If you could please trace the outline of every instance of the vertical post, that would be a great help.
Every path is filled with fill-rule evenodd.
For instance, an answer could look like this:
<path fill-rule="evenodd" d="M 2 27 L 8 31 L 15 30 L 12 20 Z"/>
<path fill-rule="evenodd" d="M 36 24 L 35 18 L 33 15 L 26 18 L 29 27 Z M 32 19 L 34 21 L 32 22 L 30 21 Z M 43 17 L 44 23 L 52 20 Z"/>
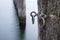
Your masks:
<path fill-rule="evenodd" d="M 20 27 L 21 29 L 25 29 L 26 23 L 26 7 L 25 0 L 13 0 L 14 2 L 17 13 L 19 20 Z"/>
<path fill-rule="evenodd" d="M 40 39 L 38 40 L 60 40 L 60 19 L 59 16 L 60 18 L 60 0 L 38 0 L 38 13 L 43 13 L 48 15 L 48 18 L 44 20 L 46 20 L 46 25 L 43 27 L 39 25 L 43 22 L 42 21 L 41 22 L 39 18 L 40 18 L 38 15 L 38 21 L 39 33 Z M 57 18 L 58 18 L 59 18 L 58 20 Z M 54 18 L 54 16 L 55 16 L 55 17 Z"/>
<path fill-rule="evenodd" d="M 38 22 L 39 34 L 39 38 L 40 36 L 39 40 L 46 40 L 46 25 L 43 27 L 39 25 L 43 22 L 40 20 L 40 16 L 38 16 Z M 47 12 L 47 0 L 38 0 L 38 13 L 41 14 L 46 14 Z"/>

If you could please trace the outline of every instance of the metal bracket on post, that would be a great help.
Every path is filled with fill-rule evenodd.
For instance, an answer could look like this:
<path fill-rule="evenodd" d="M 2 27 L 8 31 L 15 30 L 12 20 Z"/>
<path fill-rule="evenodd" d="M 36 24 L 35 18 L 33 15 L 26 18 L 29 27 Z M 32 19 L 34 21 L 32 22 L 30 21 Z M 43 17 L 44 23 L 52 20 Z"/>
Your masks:
<path fill-rule="evenodd" d="M 45 18 L 47 18 L 47 15 L 43 14 L 35 13 L 37 12 L 33 11 L 30 13 L 30 15 L 32 18 L 32 24 L 34 24 L 35 18 L 35 16 L 40 16 L 40 20 L 41 18 L 43 22 L 43 27 L 45 24 Z M 34 15 L 33 16 L 33 14 L 34 14 Z"/>

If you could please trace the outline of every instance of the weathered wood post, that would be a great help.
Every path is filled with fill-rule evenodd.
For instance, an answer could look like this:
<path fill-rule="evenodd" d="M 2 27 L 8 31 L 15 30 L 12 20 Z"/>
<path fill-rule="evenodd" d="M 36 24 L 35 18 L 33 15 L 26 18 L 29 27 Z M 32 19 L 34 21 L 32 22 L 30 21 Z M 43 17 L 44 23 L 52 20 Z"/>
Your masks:
<path fill-rule="evenodd" d="M 45 20 L 45 25 L 43 26 L 41 25 L 43 21 L 41 20 L 40 19 L 40 14 L 38 17 L 38 21 L 39 33 L 39 37 L 40 39 L 38 40 L 60 40 L 60 0 L 38 0 L 38 13 L 41 14 L 39 13 L 43 14 L 42 13 L 47 15 L 48 16 Z"/>
<path fill-rule="evenodd" d="M 26 7 L 25 0 L 13 0 L 15 6 L 16 12 L 17 10 L 17 15 L 19 19 L 20 27 L 22 29 L 24 29 L 26 25 L 26 12 L 25 14 L 26 10 Z"/>

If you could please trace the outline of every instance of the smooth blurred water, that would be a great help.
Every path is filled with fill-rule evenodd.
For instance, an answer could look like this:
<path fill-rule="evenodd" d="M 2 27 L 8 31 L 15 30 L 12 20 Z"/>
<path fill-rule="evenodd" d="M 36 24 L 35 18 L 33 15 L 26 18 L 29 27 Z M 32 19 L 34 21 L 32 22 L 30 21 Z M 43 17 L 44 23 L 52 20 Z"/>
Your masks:
<path fill-rule="evenodd" d="M 26 0 L 26 14 L 27 18 L 26 22 L 27 20 L 26 24 L 27 22 L 26 29 L 26 39 L 29 40 L 38 40 L 38 30 L 37 21 L 37 17 L 35 18 L 35 22 L 36 23 L 32 24 L 32 20 L 30 14 L 32 11 L 38 12 L 37 9 L 38 11 L 37 6 L 37 0 Z"/>
<path fill-rule="evenodd" d="M 37 5 L 36 0 L 34 1 L 30 1 L 26 0 L 26 18 L 27 16 L 26 21 L 26 30 L 25 31 L 21 31 L 19 28 L 19 23 L 16 13 L 15 8 L 14 10 L 13 0 L 0 0 L 0 40 L 38 40 L 38 29 L 37 22 L 37 18 L 36 16 L 35 20 L 36 18 L 34 26 L 31 21 L 30 12 L 32 11 L 36 11 L 37 13 Z"/>

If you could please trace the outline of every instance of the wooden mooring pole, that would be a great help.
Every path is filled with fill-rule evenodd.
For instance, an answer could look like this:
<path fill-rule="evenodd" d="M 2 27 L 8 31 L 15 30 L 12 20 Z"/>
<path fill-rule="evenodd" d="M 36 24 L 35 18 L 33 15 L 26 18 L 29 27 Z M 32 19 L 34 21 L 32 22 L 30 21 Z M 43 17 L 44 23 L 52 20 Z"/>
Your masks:
<path fill-rule="evenodd" d="M 43 26 L 41 25 L 42 21 L 41 19 L 40 21 L 40 16 L 38 16 L 38 22 L 39 34 L 39 40 L 60 40 L 60 0 L 38 0 L 37 4 L 38 2 L 38 13 L 42 13 L 47 15 L 48 16 L 45 20 L 45 25 Z"/>
<path fill-rule="evenodd" d="M 15 7 L 17 14 L 19 21 L 20 29 L 25 29 L 26 23 L 26 7 L 25 0 L 13 0 Z"/>

